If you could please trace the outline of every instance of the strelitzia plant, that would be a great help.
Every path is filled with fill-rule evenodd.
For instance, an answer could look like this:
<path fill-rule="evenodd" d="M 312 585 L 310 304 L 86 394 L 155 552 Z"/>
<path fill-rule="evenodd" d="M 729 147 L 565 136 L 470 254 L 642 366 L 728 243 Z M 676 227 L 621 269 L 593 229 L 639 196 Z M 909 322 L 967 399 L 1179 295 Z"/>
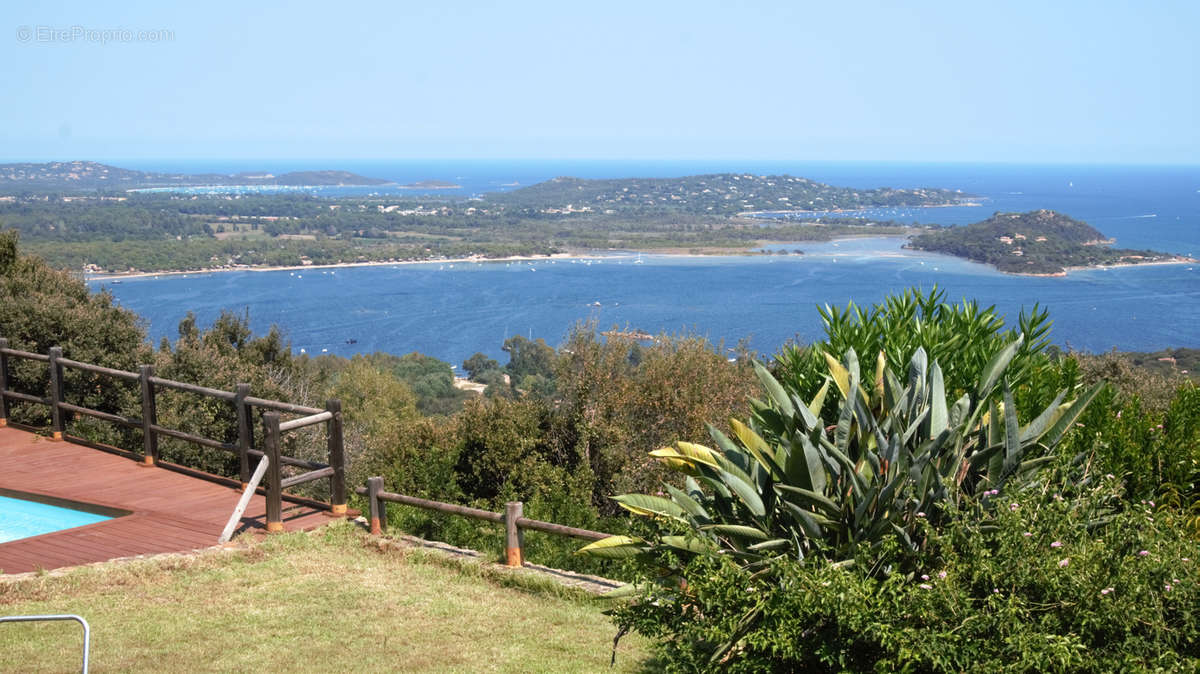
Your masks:
<path fill-rule="evenodd" d="M 802 560 L 815 555 L 844 566 L 868 559 L 871 573 L 888 572 L 896 560 L 873 558 L 887 540 L 898 540 L 900 549 L 915 556 L 920 550 L 924 528 L 973 501 L 1027 482 L 1054 457 L 1050 454 L 1099 390 L 1094 387 L 1067 403 L 1067 389 L 1027 424 L 1021 426 L 1004 373 L 1024 341 L 1020 336 L 991 357 L 972 391 L 948 401 L 941 369 L 920 347 L 911 358 L 903 380 L 891 370 L 882 352 L 876 360 L 873 376 L 864 382 L 855 350 L 848 350 L 841 361 L 826 355 L 827 380 L 813 399 L 805 401 L 784 389 L 765 367 L 755 365 L 766 399 L 752 401 L 753 415 L 748 423 L 732 419 L 730 436 L 710 426 L 713 447 L 681 441 L 650 454 L 684 477 L 682 488 L 667 484 L 664 495 L 628 494 L 615 497 L 616 502 L 635 515 L 665 523 L 663 535 L 655 537 L 613 536 L 583 547 L 580 553 L 605 557 L 627 557 L 669 551 L 684 557 L 699 554 L 728 555 L 747 567 L 760 568 L 773 559 L 784 557 Z M 835 418 L 821 418 L 828 397 L 835 388 L 838 398 Z"/>

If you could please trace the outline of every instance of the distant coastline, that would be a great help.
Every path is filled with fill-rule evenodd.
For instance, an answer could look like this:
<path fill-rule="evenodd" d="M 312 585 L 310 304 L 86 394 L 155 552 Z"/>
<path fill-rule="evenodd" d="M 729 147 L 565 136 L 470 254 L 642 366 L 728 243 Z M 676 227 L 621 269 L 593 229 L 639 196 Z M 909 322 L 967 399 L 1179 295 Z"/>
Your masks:
<path fill-rule="evenodd" d="M 546 255 L 510 256 L 492 258 L 477 256 L 450 258 L 437 258 L 413 260 L 369 261 L 324 264 L 300 265 L 250 265 L 201 269 L 148 272 L 84 272 L 84 279 L 90 281 L 117 280 L 164 276 L 179 276 L 234 272 L 260 272 L 322 270 L 359 267 L 431 264 L 457 264 L 529 261 L 545 261 L 618 258 L 629 256 L 614 254 L 555 253 Z"/>
<path fill-rule="evenodd" d="M 400 185 L 397 185 L 398 189 L 413 190 L 447 190 L 462 189 L 462 185 L 440 180 L 423 180 L 417 182 Z"/>
<path fill-rule="evenodd" d="M 264 272 L 318 270 L 331 270 L 345 268 L 381 266 L 518 262 L 540 262 L 564 260 L 604 260 L 628 258 L 641 252 L 659 256 L 676 258 L 743 257 L 772 256 L 771 252 L 754 249 L 733 249 L 701 248 L 697 253 L 674 247 L 660 249 L 609 251 L 581 251 L 543 255 L 519 255 L 499 257 L 475 256 L 410 260 L 369 261 L 303 265 L 250 265 L 202 269 L 147 272 L 84 272 L 84 279 L 90 281 L 105 281 L 167 276 L 179 276 L 234 272 Z M 995 270 L 1005 275 L 1035 278 L 1066 278 L 1070 272 L 1081 271 L 1196 263 L 1200 260 L 1179 256 L 1172 259 L 1141 262 L 1129 262 L 1088 266 L 1072 266 L 1056 273 L 1036 273 Z M 836 237 L 825 242 L 801 241 L 790 243 L 769 242 L 774 245 L 796 246 L 851 241 L 867 238 L 883 238 L 905 240 L 904 236 L 884 236 L 865 233 Z M 930 251 L 920 251 L 934 255 L 975 262 L 964 257 Z M 895 254 L 879 252 L 878 257 L 895 257 Z"/>
<path fill-rule="evenodd" d="M 862 214 L 870 211 L 891 208 L 939 208 L 962 207 L 980 207 L 984 205 L 981 201 L 964 200 L 960 202 L 952 202 L 932 204 L 920 204 L 900 207 L 880 206 L 875 206 L 851 209 L 798 209 L 749 211 L 738 213 L 738 217 L 765 219 L 770 219 L 772 214 L 777 216 L 796 215 L 835 215 Z"/>
<path fill-rule="evenodd" d="M 1174 259 L 1158 260 L 1143 262 L 1130 262 L 1084 266 L 1067 266 L 1062 272 L 1048 273 L 1026 273 L 1012 272 L 1000 270 L 1004 274 L 1015 276 L 1050 278 L 1060 278 L 1067 277 L 1070 272 L 1077 271 L 1103 270 L 1120 268 L 1156 266 L 1195 263 L 1200 263 L 1197 259 L 1180 256 Z"/>

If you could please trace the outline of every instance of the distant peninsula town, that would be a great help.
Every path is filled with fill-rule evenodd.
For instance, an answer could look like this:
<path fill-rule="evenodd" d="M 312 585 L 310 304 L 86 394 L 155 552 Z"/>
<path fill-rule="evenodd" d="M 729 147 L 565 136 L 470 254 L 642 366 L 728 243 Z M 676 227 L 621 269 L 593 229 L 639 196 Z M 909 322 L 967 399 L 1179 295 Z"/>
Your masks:
<path fill-rule="evenodd" d="M 473 260 L 604 254 L 609 251 L 636 250 L 680 254 L 757 254 L 765 246 L 864 236 L 910 237 L 909 248 L 953 255 L 1019 274 L 1061 275 L 1074 268 L 1188 261 L 1165 253 L 1119 249 L 1092 226 L 1052 211 L 1000 214 L 966 226 L 944 227 L 916 226 L 887 219 L 888 209 L 980 206 L 981 197 L 946 188 L 866 189 L 839 187 L 796 176 L 728 173 L 665 178 L 590 179 L 561 177 L 507 191 L 468 196 L 449 194 L 462 186 L 434 178 L 405 184 L 339 170 L 186 174 L 139 171 L 89 161 L 0 164 L 0 225 L 18 230 L 24 248 L 56 266 L 94 273 L 128 274 L 455 260 Z M 369 194 L 310 191 L 315 188 L 394 187 Z"/>

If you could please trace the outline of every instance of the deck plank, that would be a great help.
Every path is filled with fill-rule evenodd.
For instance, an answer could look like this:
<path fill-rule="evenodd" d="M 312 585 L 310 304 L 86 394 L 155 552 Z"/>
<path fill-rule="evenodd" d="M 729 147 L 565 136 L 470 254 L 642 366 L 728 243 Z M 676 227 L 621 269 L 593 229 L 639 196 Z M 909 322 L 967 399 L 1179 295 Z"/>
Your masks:
<path fill-rule="evenodd" d="M 129 515 L 86 526 L 0 544 L 0 573 L 14 573 L 50 569 L 143 554 L 190 551 L 215 544 L 241 493 L 236 489 L 162 468 L 146 467 L 131 459 L 68 442 L 54 441 L 9 427 L 0 427 L 0 487 L 130 511 Z M 284 530 L 308 530 L 332 520 L 329 514 L 313 507 L 284 502 Z M 256 494 L 243 515 L 238 531 L 265 531 L 266 498 Z"/>

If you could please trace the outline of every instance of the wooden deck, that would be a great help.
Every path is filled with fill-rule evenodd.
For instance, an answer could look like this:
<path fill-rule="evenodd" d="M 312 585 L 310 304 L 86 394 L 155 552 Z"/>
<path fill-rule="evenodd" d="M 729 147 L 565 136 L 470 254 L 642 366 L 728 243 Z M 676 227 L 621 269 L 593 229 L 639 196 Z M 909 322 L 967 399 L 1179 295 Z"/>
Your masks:
<path fill-rule="evenodd" d="M 215 545 L 241 494 L 237 489 L 162 468 L 143 466 L 131 459 L 63 441 L 53 441 L 9 427 L 0 427 L 0 488 L 21 491 L 124 510 L 132 514 L 93 524 L 0 544 L 0 573 L 15 573 L 63 567 L 141 554 L 188 551 Z M 329 521 L 332 516 L 318 509 L 284 501 L 283 517 L 285 530 L 311 529 Z M 265 530 L 266 501 L 257 494 L 246 509 L 239 531 Z"/>

